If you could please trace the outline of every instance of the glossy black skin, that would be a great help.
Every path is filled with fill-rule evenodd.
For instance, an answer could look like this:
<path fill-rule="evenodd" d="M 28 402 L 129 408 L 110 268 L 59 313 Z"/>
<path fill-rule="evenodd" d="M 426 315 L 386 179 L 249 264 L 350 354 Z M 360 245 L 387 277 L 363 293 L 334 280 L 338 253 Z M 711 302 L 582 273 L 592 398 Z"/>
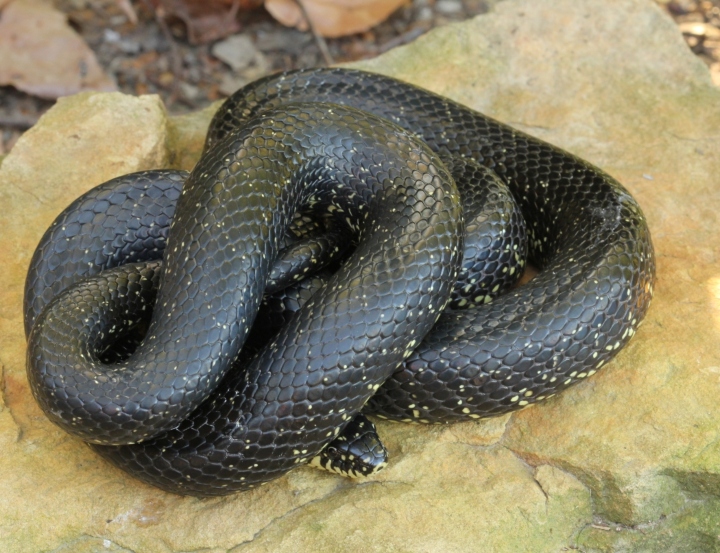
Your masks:
<path fill-rule="evenodd" d="M 507 186 L 490 170 L 471 159 L 456 158 L 445 160 L 458 186 L 463 205 L 465 224 L 463 262 L 448 305 L 449 309 L 466 309 L 487 303 L 508 290 L 518 281 L 524 270 L 528 244 L 525 222 L 517 204 Z"/>
<path fill-rule="evenodd" d="M 444 314 L 432 332 L 366 406 L 365 411 L 396 420 L 438 423 L 502 414 L 546 398 L 602 368 L 627 342 L 643 319 L 650 302 L 655 275 L 654 253 L 647 224 L 640 206 L 616 180 L 582 159 L 440 96 L 387 77 L 345 69 L 320 69 L 270 76 L 239 91 L 225 102 L 211 123 L 206 147 L 262 110 L 307 100 L 348 105 L 386 118 L 419 135 L 450 167 L 460 159 L 470 159 L 490 169 L 509 187 L 525 219 L 529 236 L 529 260 L 543 271 L 528 284 L 477 309 Z"/>
<path fill-rule="evenodd" d="M 38 244 L 29 267 L 24 290 L 24 319 L 26 338 L 30 333 L 36 318 L 52 299 L 83 278 L 96 275 L 104 270 L 132 263 L 161 260 L 166 247 L 168 232 L 183 185 L 189 175 L 187 171 L 155 170 L 135 173 L 115 178 L 88 191 L 66 208 L 56 219 Z M 342 257 L 350 244 L 351 237 L 346 228 L 331 221 L 325 224 L 307 212 L 297 212 L 280 245 L 280 253 L 272 267 L 265 289 L 266 295 L 279 291 Z"/>
<path fill-rule="evenodd" d="M 38 245 L 29 268 L 25 294 L 27 333 L 40 312 L 55 296 L 75 283 L 108 269 L 131 263 L 159 261 L 164 253 L 170 224 L 187 172 L 160 170 L 135 173 L 113 179 L 88 191 L 60 214 Z M 450 169 L 461 193 L 466 223 L 463 262 L 447 308 L 465 308 L 473 306 L 476 298 L 487 301 L 516 282 L 524 259 L 527 242 L 522 217 L 507 188 L 488 170 L 469 160 L 458 160 Z M 321 278 L 304 278 L 338 261 L 357 238 L 340 221 L 316 209 L 296 214 L 284 238 L 281 251 L 271 270 L 260 311 L 236 364 L 241 367 L 271 339 L 329 278 L 330 273 L 324 271 Z M 362 433 L 356 435 L 361 422 L 357 419 L 348 425 L 313 463 L 319 467 L 345 475 L 366 476 L 380 470 L 387 463 L 387 453 L 370 422 L 365 422 Z M 124 362 L 143 341 L 153 310 L 148 307 L 134 326 L 121 333 L 115 332 L 116 340 L 98 355 L 103 364 Z"/>
<path fill-rule="evenodd" d="M 243 89 L 222 107 L 210 128 L 208 154 L 193 174 L 200 176 L 227 151 L 226 145 L 253 134 L 245 129 L 225 140 L 259 113 L 277 123 L 284 112 L 264 112 L 284 106 L 292 111 L 296 102 L 316 101 L 350 105 L 389 118 L 420 137 L 450 166 L 465 157 L 491 169 L 510 189 L 528 224 L 530 259 L 543 270 L 533 281 L 474 310 L 446 312 L 421 344 L 419 322 L 435 318 L 447 299 L 422 308 L 408 302 L 396 311 L 391 324 L 381 324 L 363 340 L 381 345 L 384 337 L 415 330 L 399 357 L 409 356 L 397 371 L 372 379 L 381 388 L 356 400 L 357 374 L 334 369 L 332 385 L 311 382 L 317 365 L 325 362 L 319 341 L 324 334 L 335 349 L 346 341 L 340 334 L 363 324 L 369 306 L 383 301 L 368 295 L 354 319 L 351 311 L 327 313 L 313 296 L 307 306 L 322 316 L 315 322 L 300 314 L 254 362 L 247 374 L 231 372 L 218 391 L 177 428 L 136 445 L 97 448 L 102 455 L 136 476 L 172 492 L 217 496 L 264 482 L 308 459 L 332 437 L 306 431 L 312 418 L 307 405 L 314 390 L 313 416 L 321 409 L 333 409 L 332 428 L 340 428 L 367 402 L 363 411 L 391 418 L 421 422 L 446 422 L 503 413 L 545 398 L 593 373 L 623 348 L 644 316 L 653 290 L 654 260 L 649 233 L 640 208 L 626 190 L 609 176 L 580 159 L 443 98 L 385 77 L 347 70 L 331 69 L 302 71 L 266 78 Z M 289 396 L 295 406 L 283 412 L 281 426 L 264 427 L 263 417 L 277 417 L 284 379 L 263 376 L 258 366 L 289 362 L 297 354 L 309 361 L 302 369 L 292 361 L 299 388 Z M 140 267 L 132 278 L 114 282 L 128 298 L 144 286 Z M 307 326 L 306 337 L 314 324 L 327 329 L 310 337 L 307 347 L 295 345 L 301 320 Z M 38 324 L 31 334 L 30 370 L 46 347 L 32 344 Z M 416 288 L 406 277 L 416 269 L 399 263 L 402 288 Z M 343 281 L 336 275 L 326 288 L 341 294 Z M 76 287 L 64 297 L 93 295 Z M 262 388 L 264 400 L 250 399 Z M 137 303 L 140 307 L 152 303 L 149 297 Z M 339 404 L 346 409 L 336 423 Z M 40 396 L 39 385 L 32 388 Z"/>
<path fill-rule="evenodd" d="M 338 433 L 403 359 L 414 336 L 426 335 L 446 304 L 459 267 L 462 225 L 459 195 L 448 171 L 421 141 L 391 123 L 348 108 L 301 104 L 266 114 L 204 156 L 184 186 L 170 227 L 162 277 L 141 273 L 148 270 L 130 265 L 104 272 L 65 291 L 40 314 L 29 335 L 28 373 L 34 396 L 54 422 L 94 443 L 143 442 L 134 447 L 164 455 L 170 447 L 201 447 L 186 460 L 165 455 L 160 472 L 148 466 L 145 474 L 167 489 L 204 495 L 254 487 L 310 460 Z M 230 372 L 221 391 L 196 409 L 206 392 L 215 387 L 236 358 L 260 304 L 265 279 L 277 253 L 279 241 L 298 207 L 325 187 L 334 190 L 333 200 L 364 237 L 354 254 L 245 371 Z M 125 361 L 107 368 L 98 358 L 115 335 L 129 329 L 153 303 L 152 283 L 160 278 L 152 321 L 142 345 Z M 176 417 L 186 421 L 151 441 L 148 436 L 168 426 L 177 426 Z M 364 167 L 367 173 L 358 179 L 357 167 Z"/>
<path fill-rule="evenodd" d="M 29 336 L 38 316 L 47 305 L 63 291 L 84 278 L 96 275 L 104 270 L 126 264 L 161 259 L 166 243 L 168 231 L 182 187 L 189 174 L 184 171 L 149 171 L 113 179 L 94 188 L 76 200 L 59 215 L 43 236 L 35 251 L 28 270 L 24 294 L 24 313 L 25 335 Z"/>

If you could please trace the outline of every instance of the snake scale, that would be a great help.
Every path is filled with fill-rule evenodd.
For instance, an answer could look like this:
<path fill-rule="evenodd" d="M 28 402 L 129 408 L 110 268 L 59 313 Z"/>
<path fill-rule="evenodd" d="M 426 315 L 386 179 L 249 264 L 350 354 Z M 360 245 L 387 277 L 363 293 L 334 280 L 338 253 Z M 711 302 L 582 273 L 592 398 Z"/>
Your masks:
<path fill-rule="evenodd" d="M 209 496 L 253 488 L 317 457 L 361 412 L 395 420 L 437 424 L 501 414 L 547 398 L 596 372 L 628 342 L 644 317 L 651 298 L 655 271 L 651 238 L 640 206 L 617 181 L 583 160 L 445 98 L 385 76 L 345 69 L 312 69 L 269 76 L 243 88 L 225 102 L 212 120 L 202 158 L 191 173 L 154 171 L 116 179 L 89 192 L 60 215 L 38 246 L 27 278 L 25 302 L 29 378 L 33 394 L 51 420 L 90 443 L 105 458 L 141 479 L 174 493 Z M 320 248 L 337 270 L 318 284 L 287 318 L 287 323 L 255 356 L 242 352 L 285 238 L 300 221 L 320 216 L 322 229 L 345 229 Z M 481 217 L 502 216 L 509 241 L 490 257 L 470 235 L 472 215 L 461 199 L 491 182 L 506 188 L 526 223 L 520 230 L 512 206 L 498 203 Z M 498 275 L 493 282 L 467 273 L 473 268 L 464 245 Z M 524 285 L 512 287 L 523 268 L 525 242 L 529 260 L 541 271 Z M 356 241 L 354 251 L 342 259 L 339 245 Z M 308 274 L 312 259 L 292 275 L 293 282 Z"/>

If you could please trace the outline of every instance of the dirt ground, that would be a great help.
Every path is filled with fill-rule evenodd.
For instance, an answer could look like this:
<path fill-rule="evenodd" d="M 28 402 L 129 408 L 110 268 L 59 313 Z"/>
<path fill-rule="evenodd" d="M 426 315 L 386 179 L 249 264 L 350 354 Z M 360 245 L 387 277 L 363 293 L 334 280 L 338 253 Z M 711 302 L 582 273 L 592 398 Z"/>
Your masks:
<path fill-rule="evenodd" d="M 347 37 L 325 40 L 326 52 L 322 51 L 323 43 L 310 32 L 303 32 L 282 26 L 263 9 L 239 10 L 237 15 L 241 29 L 239 33 L 209 44 L 193 45 L 188 42 L 186 26 L 178 19 L 161 20 L 149 0 L 136 1 L 131 4 L 139 21 L 132 23 L 118 0 L 55 0 L 54 5 L 66 15 L 71 25 L 92 49 L 105 72 L 112 77 L 121 91 L 132 94 L 156 93 L 161 95 L 171 113 L 181 113 L 199 109 L 216 100 L 225 97 L 248 82 L 275 71 L 324 65 L 372 57 L 416 38 L 434 27 L 469 18 L 488 11 L 496 0 L 413 0 L 371 30 Z M 720 0 L 656 0 L 675 18 L 690 48 L 709 65 L 715 82 L 720 86 Z M 21 92 L 10 86 L 0 87 L 0 156 L 8 152 L 19 136 L 37 120 L 53 103 Z"/>

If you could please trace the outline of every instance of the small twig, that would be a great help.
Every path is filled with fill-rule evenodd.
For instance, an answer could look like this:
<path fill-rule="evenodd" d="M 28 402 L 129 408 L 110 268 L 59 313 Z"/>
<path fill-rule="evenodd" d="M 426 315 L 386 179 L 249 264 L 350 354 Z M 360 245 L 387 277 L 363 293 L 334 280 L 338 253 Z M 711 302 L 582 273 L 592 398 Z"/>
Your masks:
<path fill-rule="evenodd" d="M 180 95 L 179 84 L 182 73 L 182 57 L 180 49 L 165 20 L 165 10 L 161 4 L 155 9 L 150 0 L 143 0 L 144 4 L 154 15 L 157 23 L 170 46 L 170 55 L 173 72 L 175 77 L 172 83 L 171 94 L 168 100 L 169 104 L 173 104 Z"/>
<path fill-rule="evenodd" d="M 230 18 L 235 19 L 241 7 L 241 0 L 233 0 L 230 11 L 229 10 L 228 15 L 227 17 Z"/>
<path fill-rule="evenodd" d="M 593 528 L 605 531 L 609 531 L 612 529 L 609 525 L 596 523 L 593 523 L 589 525 Z"/>
<path fill-rule="evenodd" d="M 302 12 L 303 16 L 308 23 L 311 33 L 312 33 L 327 66 L 334 65 L 335 62 L 331 54 L 324 38 L 319 33 L 312 19 L 309 15 L 304 4 L 304 0 L 296 0 Z"/>
<path fill-rule="evenodd" d="M 397 36 L 381 45 L 378 49 L 378 53 L 383 53 L 395 47 L 409 42 L 417 38 L 430 29 L 430 24 L 423 24 L 410 29 L 404 33 Z"/>
<path fill-rule="evenodd" d="M 127 17 L 130 22 L 134 25 L 138 24 L 138 19 L 137 14 L 129 0 L 116 0 L 117 5 L 121 10 Z"/>

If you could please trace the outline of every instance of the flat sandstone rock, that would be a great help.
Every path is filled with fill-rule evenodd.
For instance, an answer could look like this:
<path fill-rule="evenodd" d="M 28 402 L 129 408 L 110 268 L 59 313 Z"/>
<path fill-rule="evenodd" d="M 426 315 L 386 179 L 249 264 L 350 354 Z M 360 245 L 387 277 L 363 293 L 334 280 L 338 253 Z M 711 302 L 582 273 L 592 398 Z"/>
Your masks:
<path fill-rule="evenodd" d="M 653 235 L 658 265 L 656 294 L 647 319 L 627 348 L 598 374 L 545 403 L 502 418 L 445 427 L 432 427 L 382 423 L 378 426 L 392 454 L 389 468 L 363 485 L 304 467 L 254 492 L 207 500 L 174 496 L 137 482 L 95 456 L 85 445 L 54 427 L 34 404 L 25 377 L 25 342 L 22 329 L 23 278 L 34 246 L 53 217 L 79 193 L 117 174 L 170 164 L 190 166 L 202 145 L 202 129 L 210 114 L 168 120 L 157 98 L 90 93 L 63 100 L 20 140 L 0 168 L 3 285 L 0 289 L 0 359 L 3 371 L 0 417 L 0 550 L 4 552 L 234 552 L 557 552 L 562 550 L 703 553 L 720 549 L 720 235 L 720 90 L 712 86 L 707 69 L 688 50 L 674 24 L 649 0 L 506 0 L 488 14 L 462 24 L 440 28 L 413 43 L 357 66 L 405 79 L 448 96 L 588 159 L 622 181 L 643 206 Z"/>

